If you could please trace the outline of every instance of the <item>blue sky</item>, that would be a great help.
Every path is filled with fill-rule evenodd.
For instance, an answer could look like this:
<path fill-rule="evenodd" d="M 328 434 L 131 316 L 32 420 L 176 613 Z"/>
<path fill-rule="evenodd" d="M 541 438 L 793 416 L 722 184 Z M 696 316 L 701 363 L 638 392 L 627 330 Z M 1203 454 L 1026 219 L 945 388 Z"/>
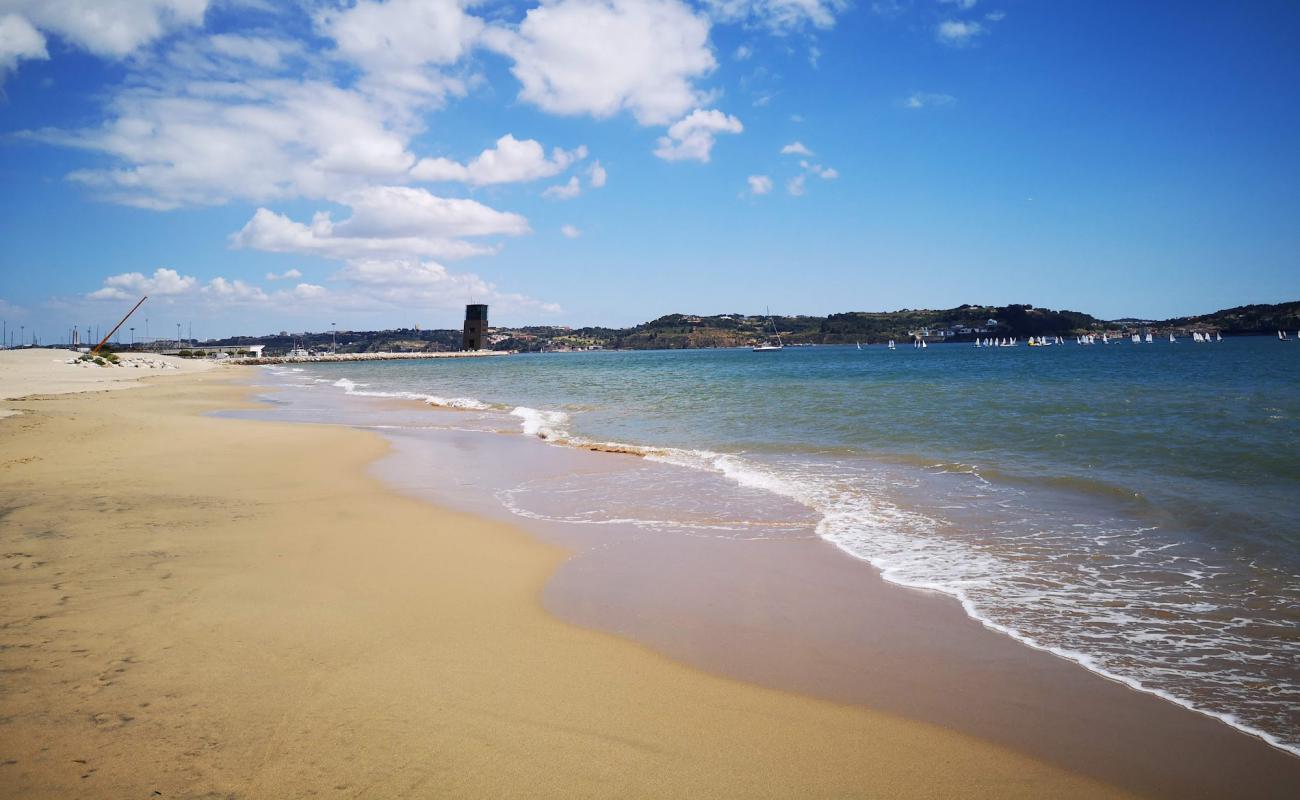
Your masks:
<path fill-rule="evenodd" d="M 928 0 L 556 0 L 539 4 L 418 0 L 273 3 L 255 0 L 0 0 L 0 313 L 51 341 L 73 325 L 109 325 L 143 293 L 153 334 L 187 324 L 200 336 L 304 329 L 457 326 L 464 302 L 490 302 L 495 324 L 631 324 L 675 311 L 809 313 L 1025 302 L 1109 316 L 1168 316 L 1299 297 L 1300 209 L 1300 8 L 1293 3 Z"/>

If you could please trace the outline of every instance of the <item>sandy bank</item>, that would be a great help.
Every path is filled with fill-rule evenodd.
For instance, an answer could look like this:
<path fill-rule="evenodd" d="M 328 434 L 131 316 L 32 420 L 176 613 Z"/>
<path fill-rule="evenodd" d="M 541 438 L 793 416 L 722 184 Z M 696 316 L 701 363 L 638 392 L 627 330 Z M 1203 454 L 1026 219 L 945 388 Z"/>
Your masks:
<path fill-rule="evenodd" d="M 674 663 L 635 644 L 558 622 L 537 603 L 541 587 L 566 554 L 503 526 L 394 495 L 362 472 L 386 447 L 378 437 L 348 429 L 281 425 L 197 416 L 239 403 L 246 394 L 211 373 L 166 379 L 142 391 L 66 395 L 25 402 L 27 413 L 0 422 L 0 534 L 6 569 L 0 587 L 0 797 L 220 797 L 581 796 L 919 796 L 1056 797 L 1114 795 L 1108 788 L 970 737 L 892 716 L 717 678 Z"/>
<path fill-rule="evenodd" d="M 68 363 L 78 359 L 82 354 L 69 350 L 44 349 L 34 348 L 0 351 L 0 401 L 12 400 L 33 395 L 47 395 L 105 389 L 129 388 L 140 385 L 140 379 L 149 375 L 204 372 L 219 366 L 216 362 L 145 353 L 118 353 L 120 365 L 102 366 L 86 362 Z M 0 403 L 0 417 L 16 414 L 20 404 Z"/>

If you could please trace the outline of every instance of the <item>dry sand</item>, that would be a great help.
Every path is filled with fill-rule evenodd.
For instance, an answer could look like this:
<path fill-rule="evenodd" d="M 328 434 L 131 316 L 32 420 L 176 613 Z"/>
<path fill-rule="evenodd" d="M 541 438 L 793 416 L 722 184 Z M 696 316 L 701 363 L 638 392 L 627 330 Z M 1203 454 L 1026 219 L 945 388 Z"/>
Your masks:
<path fill-rule="evenodd" d="M 27 413 L 0 421 L 0 535 L 4 569 L 0 595 L 0 796 L 7 797 L 666 797 L 1115 797 L 1115 790 L 971 737 L 903 718 L 722 679 L 678 664 L 633 643 L 562 623 L 541 610 L 538 594 L 565 554 L 502 524 L 445 511 L 389 491 L 363 471 L 387 446 L 373 434 L 350 429 L 264 423 L 199 416 L 245 402 L 249 391 L 211 373 L 158 379 L 140 391 L 52 396 L 9 403 Z"/>
<path fill-rule="evenodd" d="M 0 401 L 10 400 L 36 394 L 44 395 L 70 393 L 99 389 L 118 389 L 139 386 L 141 378 L 153 374 L 205 372 L 218 366 L 220 362 L 144 353 L 118 353 L 120 365 L 101 366 L 87 362 L 67 363 L 78 358 L 83 354 L 70 350 L 32 348 L 0 351 Z M 0 418 L 16 413 L 13 404 L 0 403 Z"/>

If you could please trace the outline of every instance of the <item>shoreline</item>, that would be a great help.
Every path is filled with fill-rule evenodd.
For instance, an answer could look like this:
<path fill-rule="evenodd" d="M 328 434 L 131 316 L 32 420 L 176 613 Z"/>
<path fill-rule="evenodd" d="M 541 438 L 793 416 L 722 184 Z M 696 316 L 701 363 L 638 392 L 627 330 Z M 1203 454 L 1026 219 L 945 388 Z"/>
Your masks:
<path fill-rule="evenodd" d="M 967 616 L 955 598 L 889 583 L 874 567 L 825 540 L 722 544 L 711 550 L 694 541 L 684 548 L 667 536 L 658 544 L 605 525 L 593 538 L 576 527 L 518 518 L 499 505 L 493 490 L 551 474 L 608 474 L 621 481 L 638 481 L 636 470 L 655 467 L 640 460 L 588 455 L 587 449 L 545 447 L 533 437 L 423 428 L 418 418 L 441 419 L 455 429 L 454 412 L 390 398 L 354 397 L 344 402 L 361 403 L 352 416 L 331 417 L 340 395 L 314 394 L 327 405 L 299 408 L 299 415 L 377 429 L 393 442 L 394 451 L 371 471 L 409 495 L 511 524 L 575 552 L 545 586 L 545 607 L 568 621 L 628 638 L 711 673 L 833 701 L 886 710 L 971 734 L 1137 791 L 1169 797 L 1204 795 L 1272 796 L 1281 785 L 1300 787 L 1300 763 L 1289 753 L 1213 717 L 1109 679 L 1057 655 L 1032 648 Z M 373 419 L 371 409 L 408 410 L 402 419 Z"/>
<path fill-rule="evenodd" d="M 974 738 L 886 713 L 821 701 L 708 675 L 623 640 L 561 622 L 542 609 L 538 596 L 566 553 L 507 526 L 404 498 L 363 473 L 387 448 L 371 433 L 328 426 L 254 422 L 204 416 L 221 408 L 249 407 L 250 390 L 211 373 L 152 382 L 143 391 L 61 395 L 28 401 L 31 413 L 1 421 L 5 512 L 0 528 L 14 570 L 4 585 L 1 662 L 17 690 L 4 692 L 3 796 L 235 793 L 280 796 L 332 787 L 343 796 L 443 793 L 482 796 L 849 795 L 1112 796 L 1120 791 Z"/>
<path fill-rule="evenodd" d="M 831 542 L 816 537 L 754 541 L 644 536 L 603 526 L 594 534 L 574 526 L 517 518 L 485 497 L 465 501 L 428 487 L 476 485 L 504 468 L 503 483 L 555 470 L 620 472 L 637 468 L 638 461 L 579 449 L 542 447 L 529 436 L 487 436 L 475 431 L 383 431 L 394 444 L 394 454 L 376 464 L 375 473 L 410 495 L 520 526 L 543 539 L 576 551 L 546 584 L 544 602 L 549 611 L 578 625 L 618 635 L 715 674 L 835 702 L 888 711 L 966 733 L 1150 796 L 1275 796 L 1279 786 L 1300 787 L 1300 759 L 1216 719 L 1092 672 L 1071 660 L 1030 647 L 967 616 L 955 597 L 889 583 L 867 561 L 847 555 Z"/>

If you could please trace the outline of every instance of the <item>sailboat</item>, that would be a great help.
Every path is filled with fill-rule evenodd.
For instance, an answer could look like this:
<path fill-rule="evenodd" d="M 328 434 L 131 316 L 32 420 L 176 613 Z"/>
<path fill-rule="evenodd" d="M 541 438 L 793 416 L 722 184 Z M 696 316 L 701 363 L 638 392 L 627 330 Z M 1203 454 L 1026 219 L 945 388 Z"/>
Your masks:
<path fill-rule="evenodd" d="M 772 332 L 776 339 L 775 345 L 770 339 L 760 344 L 752 347 L 752 351 L 757 352 L 762 352 L 779 351 L 783 349 L 783 344 L 770 313 L 770 307 L 767 311 L 767 319 Z"/>
<path fill-rule="evenodd" d="M 1170 331 L 1169 336 L 1169 342 L 1172 343 L 1176 343 L 1176 339 L 1174 333 Z"/>
<path fill-rule="evenodd" d="M 861 344 L 860 342 L 856 342 L 856 349 L 860 351 L 862 349 Z"/>
<path fill-rule="evenodd" d="M 1131 335 L 1131 343 L 1141 343 L 1141 337 L 1135 333 Z"/>
<path fill-rule="evenodd" d="M 1215 337 L 1216 335 L 1215 341 L 1217 342 L 1221 342 L 1222 340 L 1221 333 L 1216 331 Z"/>
<path fill-rule="evenodd" d="M 888 341 L 888 349 L 891 350 L 895 350 L 896 348 L 895 340 L 892 339 Z"/>
<path fill-rule="evenodd" d="M 1144 343 L 1153 343 L 1153 336 L 1149 331 L 1145 336 Z"/>
<path fill-rule="evenodd" d="M 1278 336 L 1279 340 L 1286 341 L 1288 337 L 1284 331 L 1278 330 Z M 1300 336 L 1300 333 L 1297 334 Z"/>

